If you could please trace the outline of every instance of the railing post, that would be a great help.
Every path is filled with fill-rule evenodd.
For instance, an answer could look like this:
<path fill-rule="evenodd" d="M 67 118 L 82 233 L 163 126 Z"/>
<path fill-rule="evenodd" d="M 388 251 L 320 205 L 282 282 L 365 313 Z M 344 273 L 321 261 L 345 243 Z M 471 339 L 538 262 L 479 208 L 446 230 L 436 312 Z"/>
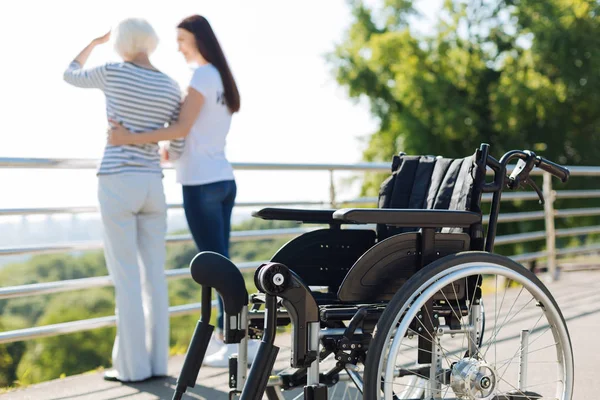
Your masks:
<path fill-rule="evenodd" d="M 331 208 L 337 208 L 336 199 L 336 193 L 334 179 L 334 171 L 335 170 L 331 169 L 329 170 L 330 174 L 330 204 Z"/>
<path fill-rule="evenodd" d="M 552 175 L 544 171 L 543 176 L 543 192 L 545 200 L 544 209 L 545 218 L 546 238 L 547 266 L 550 280 L 554 281 L 559 279 L 556 262 L 556 242 L 555 219 L 554 201 L 557 194 L 552 189 Z"/>

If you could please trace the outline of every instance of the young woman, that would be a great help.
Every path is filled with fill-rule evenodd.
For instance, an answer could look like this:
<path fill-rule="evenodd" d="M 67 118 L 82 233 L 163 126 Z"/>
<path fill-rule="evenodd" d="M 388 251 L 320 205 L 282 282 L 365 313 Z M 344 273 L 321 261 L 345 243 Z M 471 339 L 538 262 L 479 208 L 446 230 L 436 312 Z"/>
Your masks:
<path fill-rule="evenodd" d="M 165 260 L 166 204 L 163 189 L 159 150 L 157 143 L 112 146 L 107 144 L 98 172 L 98 196 L 104 231 L 104 249 L 107 267 L 115 286 L 116 301 L 117 333 L 112 355 L 114 370 L 105 373 L 105 379 L 132 382 L 167 374 L 169 335 L 168 295 L 164 269 Z M 113 33 L 116 51 L 122 57 L 123 62 L 105 64 L 95 68 L 82 69 L 95 46 L 109 41 L 110 33 L 94 40 L 77 56 L 64 73 L 65 81 L 80 88 L 96 88 L 103 91 L 106 99 L 106 111 L 109 119 L 118 121 L 134 133 L 158 128 L 177 119 L 181 100 L 180 89 L 175 81 L 155 68 L 148 57 L 156 48 L 158 39 L 151 25 L 142 19 L 128 19 L 121 22 Z M 173 147 L 181 150 L 183 140 Z"/>
<path fill-rule="evenodd" d="M 213 251 L 229 257 L 230 221 L 236 195 L 236 185 L 232 168 L 225 155 L 226 138 L 229 131 L 233 113 L 240 110 L 240 97 L 237 86 L 220 45 L 208 21 L 203 16 L 195 15 L 185 19 L 178 25 L 177 38 L 179 49 L 188 63 L 197 65 L 190 83 L 178 120 L 166 128 L 140 133 L 129 132 L 126 127 L 112 121 L 113 127 L 108 143 L 116 145 L 154 143 L 158 141 L 186 138 L 182 155 L 173 157 L 169 149 L 168 158 L 175 161 L 177 181 L 182 184 L 184 210 L 191 233 L 199 251 Z M 217 334 L 208 350 L 205 364 L 211 366 L 227 366 L 229 355 L 236 350 L 233 346 L 224 346 L 222 342 L 223 307 L 219 296 L 219 313 Z M 249 349 L 250 359 L 255 350 Z"/>

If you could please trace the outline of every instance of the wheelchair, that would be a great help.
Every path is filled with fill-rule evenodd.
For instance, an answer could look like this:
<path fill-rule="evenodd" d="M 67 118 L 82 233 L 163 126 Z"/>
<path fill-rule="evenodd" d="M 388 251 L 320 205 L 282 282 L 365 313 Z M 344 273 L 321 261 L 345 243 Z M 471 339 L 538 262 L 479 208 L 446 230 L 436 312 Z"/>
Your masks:
<path fill-rule="evenodd" d="M 202 310 L 172 399 L 181 399 L 187 387 L 194 387 L 214 327 L 210 324 L 212 288 L 222 297 L 226 314 L 224 332 L 226 343 L 239 343 L 239 352 L 229 360 L 230 399 L 239 396 L 242 400 L 283 399 L 282 391 L 299 389 L 298 398 L 317 400 L 352 398 L 369 400 L 424 399 L 514 400 L 521 399 L 548 399 L 571 400 L 573 389 L 573 352 L 567 327 L 558 305 L 544 284 L 528 269 L 510 259 L 493 252 L 502 189 L 516 189 L 529 183 L 544 202 L 542 193 L 529 176 L 535 166 L 566 182 L 570 171 L 529 151 L 512 150 L 497 160 L 489 154 L 489 145 L 483 144 L 473 155 L 460 159 L 400 154 L 393 158 L 391 174 L 381 185 L 378 208 L 312 210 L 268 208 L 252 213 L 255 217 L 272 220 L 284 220 L 328 226 L 305 233 L 285 244 L 269 262 L 258 267 L 253 278 L 260 293 L 248 295 L 240 270 L 228 259 L 212 252 L 200 252 L 190 264 L 191 276 L 202 288 Z M 279 349 L 274 343 L 278 327 L 292 324 L 290 368 L 273 375 L 273 368 Z M 248 373 L 247 366 L 247 338 L 261 338 L 259 349 Z M 493 195 L 486 231 L 480 205 L 484 193 Z M 517 163 L 508 176 L 508 164 L 515 159 Z M 487 172 L 491 172 L 493 180 L 486 181 Z"/>

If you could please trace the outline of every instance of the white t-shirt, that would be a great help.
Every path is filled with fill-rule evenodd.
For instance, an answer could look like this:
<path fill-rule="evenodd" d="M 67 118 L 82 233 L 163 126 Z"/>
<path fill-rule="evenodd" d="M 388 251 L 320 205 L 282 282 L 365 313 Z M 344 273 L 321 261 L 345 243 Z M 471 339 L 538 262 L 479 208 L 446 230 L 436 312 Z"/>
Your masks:
<path fill-rule="evenodd" d="M 234 179 L 233 169 L 225 156 L 226 137 L 230 128 L 232 116 L 225 102 L 223 85 L 218 69 L 211 64 L 207 64 L 197 68 L 194 73 L 189 86 L 204 95 L 204 103 L 200 112 L 188 135 L 185 139 L 185 144 L 183 152 L 180 157 L 175 163 L 177 180 L 181 185 L 198 185 Z"/>

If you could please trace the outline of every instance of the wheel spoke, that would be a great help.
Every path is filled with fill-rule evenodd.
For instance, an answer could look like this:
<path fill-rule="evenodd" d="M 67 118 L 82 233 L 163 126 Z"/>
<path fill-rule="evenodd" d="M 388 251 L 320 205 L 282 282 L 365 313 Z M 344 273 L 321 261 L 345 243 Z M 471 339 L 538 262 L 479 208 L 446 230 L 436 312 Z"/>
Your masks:
<path fill-rule="evenodd" d="M 465 259 L 464 264 L 453 263 L 432 265 L 430 271 L 424 270 L 405 284 L 406 290 L 414 291 L 396 297 L 386 308 L 378 324 L 385 331 L 377 332 L 367 355 L 373 355 L 376 343 L 382 357 L 376 366 L 379 380 L 387 400 L 394 398 L 394 392 L 401 398 L 416 398 L 424 392 L 437 398 L 483 398 L 498 396 L 505 391 L 527 400 L 554 398 L 558 395 L 558 400 L 569 400 L 572 396 L 573 378 L 572 351 L 564 320 L 554 300 L 543 285 L 510 261 L 495 263 L 477 261 L 478 254 L 456 256 Z M 434 365 L 419 364 L 412 379 L 398 376 L 397 365 L 414 365 L 416 356 L 431 353 L 434 349 Z M 531 326 L 526 349 L 519 340 L 527 326 Z M 483 311 L 483 304 L 493 306 L 494 310 L 487 310 Z M 439 333 L 428 325 L 444 327 Z M 372 366 L 376 359 L 372 358 L 366 361 Z M 491 326 L 484 333 L 483 326 Z M 494 320 L 493 324 L 486 317 Z"/>

